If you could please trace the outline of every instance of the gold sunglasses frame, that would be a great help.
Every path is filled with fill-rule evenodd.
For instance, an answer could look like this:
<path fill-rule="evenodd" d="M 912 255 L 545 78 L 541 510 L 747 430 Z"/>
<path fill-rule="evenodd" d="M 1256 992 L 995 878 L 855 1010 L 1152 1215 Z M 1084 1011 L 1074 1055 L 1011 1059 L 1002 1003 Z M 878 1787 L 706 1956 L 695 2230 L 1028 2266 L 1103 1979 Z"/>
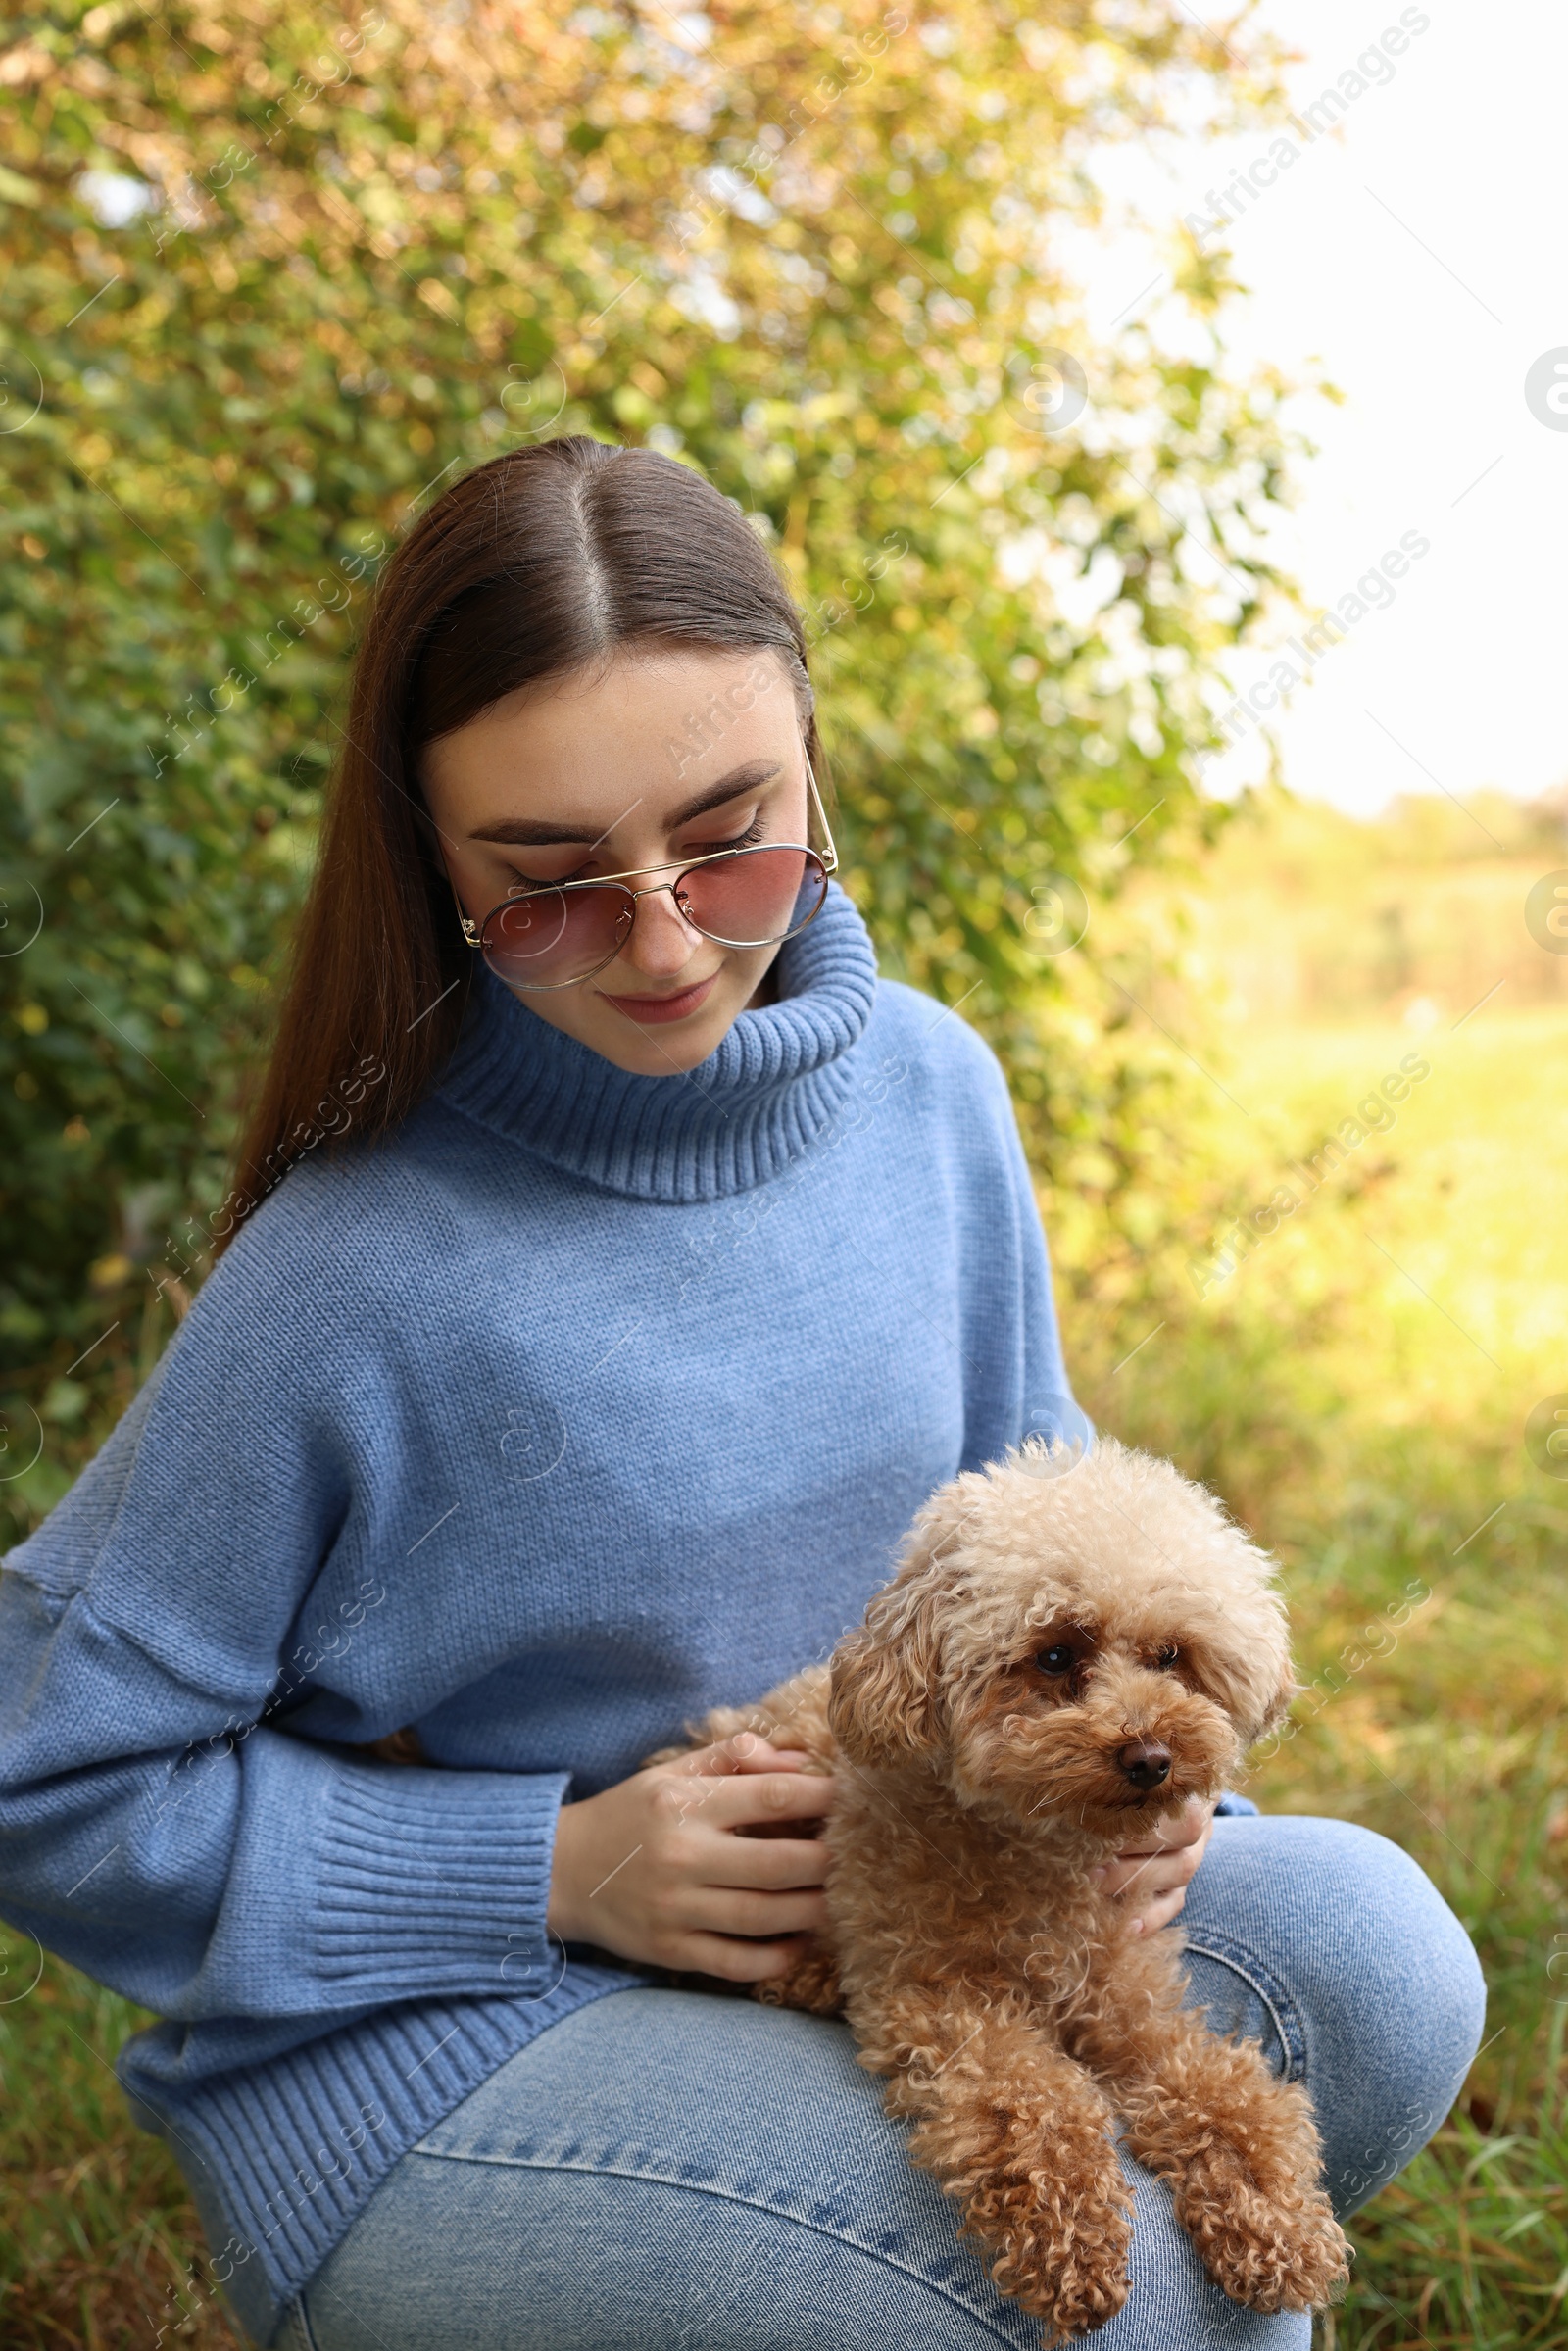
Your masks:
<path fill-rule="evenodd" d="M 465 912 L 448 874 L 465 941 L 472 949 L 483 952 L 483 932 L 495 914 L 527 899 L 616 885 L 660 871 L 673 871 L 675 880 L 649 890 L 628 891 L 634 924 L 637 901 L 646 896 L 675 893 L 687 873 L 716 861 L 746 857 L 761 850 L 794 849 L 817 858 L 828 878 L 836 872 L 839 858 L 809 757 L 803 748 L 810 805 L 821 830 L 827 854 L 803 843 L 770 841 L 710 852 L 694 858 L 675 860 L 584 880 L 536 884 L 511 892 L 477 923 Z M 505 982 L 527 993 L 546 993 L 580 984 L 612 961 L 624 948 L 631 935 L 631 928 L 599 964 L 567 981 L 553 983 Z M 783 934 L 783 939 L 799 936 L 817 916 L 826 901 L 825 889 L 821 902 L 798 930 Z M 777 944 L 781 942 L 756 942 L 752 945 Z M 728 945 L 747 944 L 716 941 Z"/>

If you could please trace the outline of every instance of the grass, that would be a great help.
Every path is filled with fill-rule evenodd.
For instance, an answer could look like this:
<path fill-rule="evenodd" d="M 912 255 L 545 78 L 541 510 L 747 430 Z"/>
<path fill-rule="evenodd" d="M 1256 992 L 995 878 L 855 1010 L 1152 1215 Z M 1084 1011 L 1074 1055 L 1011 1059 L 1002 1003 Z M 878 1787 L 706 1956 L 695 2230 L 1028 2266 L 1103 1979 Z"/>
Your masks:
<path fill-rule="evenodd" d="M 13 2351 L 148 2351 L 160 2338 L 201 2351 L 237 2351 L 238 2339 L 222 2317 L 205 2273 L 200 2231 L 177 2168 L 162 2142 L 132 2127 L 112 2065 L 113 2054 L 148 2016 L 13 1933 L 0 1935 L 0 2095 L 6 2118 L 0 2136 L 0 2342 Z"/>
<path fill-rule="evenodd" d="M 1283 1561 L 1305 1683 L 1295 1733 L 1256 1773 L 1252 1790 L 1269 1809 L 1332 1812 L 1381 1830 L 1415 1854 L 1475 1936 L 1490 1981 L 1491 2037 L 1444 2131 L 1354 2223 L 1358 2255 L 1348 2299 L 1319 2327 L 1320 2351 L 1568 2351 L 1568 1733 L 1561 1728 L 1561 1660 L 1568 1651 L 1568 1485 L 1545 1475 L 1522 1442 L 1530 1407 L 1568 1386 L 1568 1103 L 1556 1076 L 1568 1052 L 1568 997 L 1509 989 L 1465 1018 L 1473 969 L 1486 973 L 1485 941 L 1459 964 L 1407 971 L 1393 1010 L 1281 1003 L 1262 991 L 1269 1017 L 1236 1017 L 1216 1048 L 1209 1126 L 1195 1129 L 1179 1237 L 1149 1251 L 1142 1282 L 1107 1307 L 1095 1283 L 1091 1248 L 1061 1267 L 1065 1335 L 1079 1392 L 1101 1425 L 1162 1451 L 1215 1486 Z M 168 2151 L 130 2127 L 107 2062 L 141 2015 L 51 1959 L 29 1994 L 38 1955 L 11 1936 L 0 1981 L 0 2336 L 9 2351 L 143 2351 L 159 2334 L 207 2350 L 234 2342 L 202 2278 L 197 2225 Z M 1212 1255 L 1227 1219 L 1268 1198 L 1284 1172 L 1411 1051 L 1432 1072 L 1283 1229 L 1200 1298 L 1186 1268 Z M 1332 858 L 1305 898 L 1318 961 Z M 1410 883 L 1408 936 L 1447 937 Z"/>

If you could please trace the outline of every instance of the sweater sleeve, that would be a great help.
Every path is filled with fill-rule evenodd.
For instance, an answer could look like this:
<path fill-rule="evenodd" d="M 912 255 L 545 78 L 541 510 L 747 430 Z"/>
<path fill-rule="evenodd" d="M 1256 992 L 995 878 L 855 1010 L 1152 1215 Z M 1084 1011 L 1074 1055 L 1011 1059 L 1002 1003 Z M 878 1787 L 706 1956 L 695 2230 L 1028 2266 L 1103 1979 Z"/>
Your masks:
<path fill-rule="evenodd" d="M 538 1992 L 555 1972 L 544 1925 L 556 1817 L 570 1775 L 439 1770 L 383 1763 L 278 1728 L 280 1708 L 332 1685 L 330 1658 L 371 1638 L 386 1589 L 361 1494 L 355 1432 L 294 1293 L 280 1301 L 246 1235 L 215 1272 L 150 1381 L 70 1494 L 0 1570 L 0 1916 L 92 1977 L 169 2018 L 335 2019 L 414 1996 Z"/>

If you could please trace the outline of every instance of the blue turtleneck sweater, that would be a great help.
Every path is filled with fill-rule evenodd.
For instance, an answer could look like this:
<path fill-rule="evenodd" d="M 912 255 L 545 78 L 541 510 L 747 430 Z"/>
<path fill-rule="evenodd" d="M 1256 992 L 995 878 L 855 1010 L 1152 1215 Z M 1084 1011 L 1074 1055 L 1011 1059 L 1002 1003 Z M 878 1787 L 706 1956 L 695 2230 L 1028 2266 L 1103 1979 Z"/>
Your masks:
<path fill-rule="evenodd" d="M 1002 1071 L 961 1018 L 878 975 L 861 918 L 836 885 L 819 918 L 779 955 L 779 1002 L 741 1015 L 714 1054 L 684 1078 L 628 1075 L 539 1018 L 485 972 L 442 1082 L 392 1138 L 299 1164 L 241 1231 L 101 1455 L 0 1575 L 0 1915 L 165 2020 L 126 2044 L 118 2067 L 138 2120 L 176 2143 L 240 2315 L 262 2340 L 399 2156 L 535 2033 L 584 2001 L 646 1978 L 548 1938 L 544 1923 L 557 1808 L 617 1781 L 710 1704 L 746 1701 L 830 1648 L 887 1576 L 908 1520 L 934 1487 L 1037 1430 L 1082 1431 L 1061 1368 L 1043 1236 Z M 396 1766 L 354 1748 L 414 1723 L 430 1766 Z"/>

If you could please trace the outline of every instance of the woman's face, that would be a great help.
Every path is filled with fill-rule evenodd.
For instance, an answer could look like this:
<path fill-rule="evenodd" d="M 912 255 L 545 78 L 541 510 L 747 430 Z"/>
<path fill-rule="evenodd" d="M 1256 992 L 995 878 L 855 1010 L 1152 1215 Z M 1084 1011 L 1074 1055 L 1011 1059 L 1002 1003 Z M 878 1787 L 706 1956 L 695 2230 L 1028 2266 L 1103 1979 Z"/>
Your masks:
<path fill-rule="evenodd" d="M 519 886 L 629 873 L 751 841 L 808 842 L 805 755 L 790 679 L 775 653 L 638 650 L 618 656 L 608 672 L 572 676 L 516 691 L 472 721 L 424 748 L 420 766 L 424 794 L 457 897 L 476 924 Z M 761 992 L 778 946 L 736 949 L 707 939 L 684 920 L 667 891 L 638 899 L 631 933 L 613 960 L 571 986 L 518 993 L 532 1011 L 627 1071 L 653 1076 L 688 1071 L 712 1053 L 737 1016 Z M 674 870 L 641 875 L 630 887 L 656 890 L 677 878 Z"/>

